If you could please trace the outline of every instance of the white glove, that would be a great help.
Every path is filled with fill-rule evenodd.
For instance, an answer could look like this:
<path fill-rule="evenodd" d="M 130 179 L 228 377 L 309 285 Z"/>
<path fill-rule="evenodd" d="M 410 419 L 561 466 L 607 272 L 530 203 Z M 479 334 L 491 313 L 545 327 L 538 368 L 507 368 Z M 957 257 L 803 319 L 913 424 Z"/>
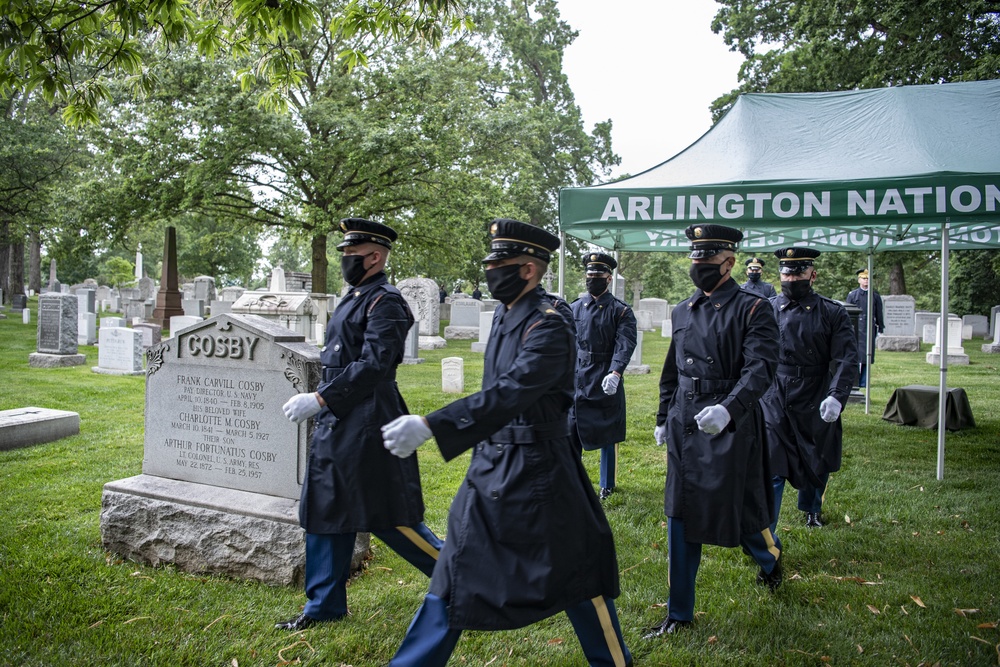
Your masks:
<path fill-rule="evenodd" d="M 621 380 L 620 376 L 613 372 L 611 372 L 603 378 L 601 385 L 604 393 L 610 396 L 616 394 Z"/>
<path fill-rule="evenodd" d="M 842 406 L 840 402 L 832 396 L 829 396 L 821 402 L 819 409 L 820 415 L 824 422 L 832 423 L 836 421 L 842 410 Z"/>
<path fill-rule="evenodd" d="M 662 424 L 664 425 L 659 425 L 654 428 L 654 439 L 657 446 L 661 446 L 667 444 L 667 429 L 666 424 Z"/>
<path fill-rule="evenodd" d="M 731 417 L 726 408 L 721 405 L 713 405 L 702 410 L 695 416 L 695 420 L 700 430 L 708 434 L 713 435 L 720 433 L 731 422 Z"/>
<path fill-rule="evenodd" d="M 432 432 L 422 416 L 416 415 L 403 415 L 381 427 L 385 448 L 391 453 L 401 458 L 406 458 L 413 454 L 419 446 L 432 437 Z"/>
<path fill-rule="evenodd" d="M 323 408 L 314 392 L 297 394 L 289 399 L 282 407 L 283 412 L 288 419 L 295 423 L 299 423 L 319 413 Z"/>

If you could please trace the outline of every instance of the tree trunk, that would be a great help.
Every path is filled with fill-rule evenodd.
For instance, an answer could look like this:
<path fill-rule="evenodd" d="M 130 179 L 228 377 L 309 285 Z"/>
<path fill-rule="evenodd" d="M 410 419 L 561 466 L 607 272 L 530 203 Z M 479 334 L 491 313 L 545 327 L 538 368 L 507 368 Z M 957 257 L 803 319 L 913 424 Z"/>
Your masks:
<path fill-rule="evenodd" d="M 312 259 L 312 290 L 316 293 L 327 293 L 327 288 L 328 267 L 327 256 L 327 249 L 328 235 L 325 231 L 313 236 L 311 241 Z"/>
<path fill-rule="evenodd" d="M 0 222 L 0 291 L 2 291 L 3 301 L 0 305 L 11 303 L 11 298 L 9 268 L 9 258 L 10 254 L 9 243 L 9 222 L 5 221 Z"/>
<path fill-rule="evenodd" d="M 24 242 L 16 243 L 10 245 L 9 273 L 9 285 L 11 295 L 16 294 L 26 294 L 24 282 Z"/>
<path fill-rule="evenodd" d="M 37 230 L 31 230 L 29 237 L 29 288 L 34 290 L 36 294 L 40 293 L 42 288 L 41 275 L 41 260 L 39 235 Z"/>
<path fill-rule="evenodd" d="M 901 262 L 897 261 L 893 265 L 890 271 L 889 280 L 889 295 L 907 295 L 904 270 Z"/>

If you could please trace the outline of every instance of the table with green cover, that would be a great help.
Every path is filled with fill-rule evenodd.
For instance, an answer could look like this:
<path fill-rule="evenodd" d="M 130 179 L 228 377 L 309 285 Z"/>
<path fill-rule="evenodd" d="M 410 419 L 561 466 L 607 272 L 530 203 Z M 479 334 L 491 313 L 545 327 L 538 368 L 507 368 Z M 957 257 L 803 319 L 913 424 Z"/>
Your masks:
<path fill-rule="evenodd" d="M 912 385 L 895 389 L 881 418 L 893 423 L 931 429 L 936 429 L 938 425 L 939 387 L 923 385 Z M 945 428 L 951 432 L 976 427 L 968 397 L 964 388 L 947 388 L 945 411 Z"/>

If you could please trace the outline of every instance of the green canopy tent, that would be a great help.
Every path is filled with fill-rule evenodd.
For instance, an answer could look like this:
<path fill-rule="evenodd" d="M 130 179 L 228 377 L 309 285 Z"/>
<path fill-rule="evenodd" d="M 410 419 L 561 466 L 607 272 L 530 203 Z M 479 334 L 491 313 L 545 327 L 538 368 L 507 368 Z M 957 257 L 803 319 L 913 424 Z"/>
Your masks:
<path fill-rule="evenodd" d="M 942 253 L 941 318 L 948 321 L 948 250 L 1000 247 L 1000 80 L 825 93 L 743 95 L 713 128 L 674 158 L 632 177 L 606 184 L 560 190 L 560 231 L 609 250 L 646 251 L 685 251 L 689 244 L 682 230 L 694 222 L 710 220 L 742 229 L 745 237 L 740 249 L 752 252 L 792 245 L 805 245 L 827 251 L 865 251 L 871 259 L 873 252 L 936 249 Z M 947 354 L 940 355 L 938 479 L 943 478 Z M 943 326 L 939 346 L 947 350 L 947 326 Z"/>

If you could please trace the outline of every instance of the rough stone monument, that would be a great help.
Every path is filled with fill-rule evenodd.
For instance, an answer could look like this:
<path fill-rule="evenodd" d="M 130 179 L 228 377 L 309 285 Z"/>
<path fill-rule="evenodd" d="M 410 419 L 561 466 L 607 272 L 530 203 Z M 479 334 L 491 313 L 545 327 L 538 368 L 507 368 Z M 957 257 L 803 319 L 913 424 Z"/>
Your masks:
<path fill-rule="evenodd" d="M 145 433 L 142 475 L 105 484 L 100 521 L 102 540 L 108 550 L 148 564 L 172 563 L 184 571 L 203 572 L 289 585 L 302 579 L 304 563 L 304 538 L 298 523 L 298 503 L 307 463 L 307 443 L 312 420 L 297 425 L 282 417 L 281 405 L 296 393 L 316 390 L 320 374 L 319 350 L 306 342 L 304 337 L 259 316 L 230 314 L 212 318 L 147 351 Z"/>
<path fill-rule="evenodd" d="M 920 337 L 913 334 L 915 323 L 915 298 L 908 295 L 888 295 L 882 297 L 885 327 L 884 332 L 876 338 L 876 350 L 886 351 L 918 352 L 920 348 Z"/>
<path fill-rule="evenodd" d="M 460 340 L 477 339 L 479 335 L 480 315 L 484 307 L 481 301 L 473 299 L 452 300 L 451 309 L 451 317 L 449 325 L 445 327 L 444 338 L 448 340 Z"/>
<path fill-rule="evenodd" d="M 49 292 L 39 296 L 38 309 L 37 352 L 29 355 L 29 366 L 43 368 L 78 366 L 86 363 L 86 356 L 78 353 L 78 299 L 75 295 L 58 292 Z"/>
<path fill-rule="evenodd" d="M 159 325 L 152 323 L 139 323 L 131 327 L 142 334 L 142 343 L 144 350 L 160 343 L 162 339 L 162 330 Z"/>
<path fill-rule="evenodd" d="M 433 280 L 425 278 L 408 278 L 398 283 L 397 287 L 410 304 L 417 306 L 413 313 L 415 320 L 419 323 L 420 349 L 439 349 L 444 347 L 448 344 L 440 334 L 440 307 L 438 286 Z"/>
<path fill-rule="evenodd" d="M 164 250 L 161 273 L 160 288 L 156 295 L 155 305 L 152 316 L 153 321 L 164 328 L 168 328 L 171 317 L 183 315 L 181 294 L 178 285 L 177 253 L 176 242 L 176 231 L 174 227 L 167 227 L 165 231 Z"/>
<path fill-rule="evenodd" d="M 206 305 L 216 298 L 216 294 L 215 279 L 210 276 L 199 276 L 194 279 L 195 299 L 200 300 Z"/>

